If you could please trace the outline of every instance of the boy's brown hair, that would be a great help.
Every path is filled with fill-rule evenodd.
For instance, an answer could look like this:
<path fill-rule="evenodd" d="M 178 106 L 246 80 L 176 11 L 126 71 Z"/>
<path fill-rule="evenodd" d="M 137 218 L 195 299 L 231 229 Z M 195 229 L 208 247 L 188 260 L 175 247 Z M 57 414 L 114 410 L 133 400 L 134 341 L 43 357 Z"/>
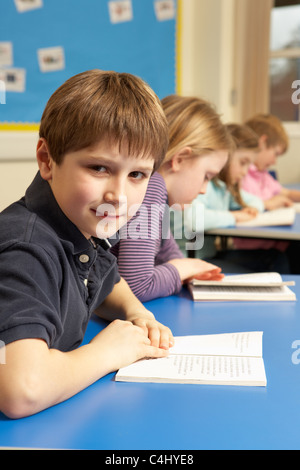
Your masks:
<path fill-rule="evenodd" d="M 57 164 L 61 163 L 65 154 L 71 151 L 77 151 L 97 144 L 104 140 L 114 146 L 116 145 L 130 156 L 155 159 L 154 169 L 158 168 L 165 155 L 168 144 L 168 127 L 160 101 L 154 92 L 142 79 L 127 73 L 119 73 L 112 71 L 90 70 L 71 77 L 53 93 L 46 106 L 41 120 L 39 133 L 41 137 L 46 139 L 51 156 Z"/>
<path fill-rule="evenodd" d="M 282 146 L 282 153 L 284 153 L 288 150 L 289 144 L 289 139 L 281 121 L 275 116 L 271 114 L 257 114 L 244 123 L 253 130 L 257 134 L 259 138 L 266 134 L 266 143 L 267 147 L 274 147 L 278 145 Z"/>

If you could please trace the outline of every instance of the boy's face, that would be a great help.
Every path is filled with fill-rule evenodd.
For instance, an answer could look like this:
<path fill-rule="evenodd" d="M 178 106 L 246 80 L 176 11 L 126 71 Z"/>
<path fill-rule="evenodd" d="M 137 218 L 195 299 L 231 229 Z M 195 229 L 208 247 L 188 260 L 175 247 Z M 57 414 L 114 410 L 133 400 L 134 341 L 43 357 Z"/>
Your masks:
<path fill-rule="evenodd" d="M 259 171 L 266 171 L 270 167 L 276 164 L 277 158 L 283 153 L 283 149 L 280 145 L 272 146 L 267 146 L 266 140 L 263 135 L 259 140 L 259 152 L 256 157 L 255 164 Z"/>
<path fill-rule="evenodd" d="M 146 159 L 129 157 L 121 153 L 116 148 L 112 148 L 101 143 L 90 148 L 68 153 L 64 157 L 62 163 L 58 166 L 51 158 L 51 175 L 48 179 L 54 195 L 60 207 L 67 217 L 73 222 L 86 238 L 93 236 L 100 238 L 108 238 L 112 236 L 133 216 L 144 199 L 149 179 L 153 170 L 154 160 L 150 158 Z"/>

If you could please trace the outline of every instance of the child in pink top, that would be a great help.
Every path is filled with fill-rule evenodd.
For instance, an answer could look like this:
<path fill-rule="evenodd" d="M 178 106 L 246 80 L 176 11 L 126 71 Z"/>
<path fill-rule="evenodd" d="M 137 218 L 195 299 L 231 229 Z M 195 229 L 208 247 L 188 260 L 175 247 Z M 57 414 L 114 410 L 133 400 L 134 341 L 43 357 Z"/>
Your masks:
<path fill-rule="evenodd" d="M 289 139 L 280 120 L 275 115 L 260 115 L 255 116 L 246 123 L 257 135 L 259 139 L 259 151 L 256 156 L 254 163 L 249 169 L 248 173 L 242 183 L 243 189 L 263 199 L 267 210 L 277 209 L 278 208 L 291 206 L 295 202 L 300 202 L 300 191 L 284 188 L 268 171 L 270 167 L 276 164 L 277 158 L 282 155 L 287 151 L 289 144 Z"/>
<path fill-rule="evenodd" d="M 242 185 L 243 189 L 252 194 L 258 195 L 262 199 L 265 201 L 269 201 L 277 196 L 281 194 L 283 188 L 279 182 L 266 170 L 261 172 L 256 165 L 252 164 L 249 168 L 247 174 L 242 181 Z M 282 205 L 290 205 L 290 201 L 285 201 L 282 198 Z M 257 154 L 258 159 L 260 154 Z"/>
<path fill-rule="evenodd" d="M 288 137 L 281 122 L 276 116 L 259 114 L 255 116 L 245 123 L 257 134 L 259 140 L 259 151 L 256 155 L 254 164 L 249 167 L 248 173 L 242 181 L 242 189 L 259 197 L 264 201 L 266 210 L 272 210 L 284 207 L 292 206 L 294 202 L 300 201 L 300 191 L 285 189 L 268 171 L 271 166 L 275 165 L 277 157 L 283 154 L 287 151 L 289 143 Z M 250 256 L 253 257 L 253 250 L 268 250 L 270 256 L 270 249 L 274 254 L 274 256 L 285 257 L 289 264 L 289 271 L 294 272 L 294 268 L 291 268 L 291 259 L 295 259 L 295 249 L 299 249 L 298 245 L 291 243 L 273 240 L 239 239 L 234 239 L 234 246 L 239 250 L 251 250 Z M 286 267 L 281 271 L 288 271 Z"/>

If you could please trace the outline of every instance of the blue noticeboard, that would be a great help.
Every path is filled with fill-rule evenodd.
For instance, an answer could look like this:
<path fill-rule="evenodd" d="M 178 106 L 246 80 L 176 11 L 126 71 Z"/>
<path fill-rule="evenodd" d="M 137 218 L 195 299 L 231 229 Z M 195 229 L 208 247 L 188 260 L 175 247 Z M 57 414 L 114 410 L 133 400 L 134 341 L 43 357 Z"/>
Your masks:
<path fill-rule="evenodd" d="M 69 77 L 86 70 L 93 69 L 112 70 L 131 73 L 137 75 L 149 83 L 160 98 L 176 92 L 176 0 L 5 0 L 1 0 L 0 23 L 0 81 L 7 80 L 5 103 L 1 102 L 0 109 L 0 123 L 38 123 L 46 103 L 52 93 Z M 24 79 L 23 88 L 16 90 L 10 87 L 12 82 Z M 11 64 L 7 63 L 8 52 L 3 52 L 6 45 L 11 47 Z M 44 51 L 43 59 L 38 55 L 40 50 Z M 41 67 L 42 60 L 46 66 L 45 70 Z M 55 70 L 55 60 L 58 60 L 58 66 Z M 60 58 L 63 62 L 63 66 L 59 67 Z M 49 57 L 44 56 L 48 49 Z"/>

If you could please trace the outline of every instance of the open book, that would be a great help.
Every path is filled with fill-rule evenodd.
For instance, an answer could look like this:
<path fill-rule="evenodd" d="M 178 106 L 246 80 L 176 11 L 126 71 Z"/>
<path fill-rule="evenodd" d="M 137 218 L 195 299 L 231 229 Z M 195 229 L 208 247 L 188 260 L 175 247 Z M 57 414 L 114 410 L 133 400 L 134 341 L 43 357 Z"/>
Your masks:
<path fill-rule="evenodd" d="M 228 275 L 219 281 L 205 281 L 193 280 L 188 285 L 193 298 L 196 301 L 203 300 L 226 301 L 279 301 L 296 300 L 296 295 L 288 286 L 296 285 L 294 281 L 283 281 L 279 273 L 261 273 L 234 275 Z"/>
<path fill-rule="evenodd" d="M 119 370 L 116 375 L 115 380 L 129 382 L 147 382 L 224 385 L 247 386 L 266 386 L 267 382 L 262 354 L 262 332 L 244 332 L 240 333 L 175 337 L 175 345 L 170 350 L 170 355 L 165 358 L 141 360 Z"/>
<path fill-rule="evenodd" d="M 235 225 L 238 227 L 256 227 L 260 226 L 264 227 L 269 226 L 289 226 L 293 225 L 295 221 L 296 211 L 294 207 L 289 207 L 287 208 L 282 208 L 263 212 L 259 214 L 254 218 L 249 221 L 245 222 L 239 222 Z"/>

